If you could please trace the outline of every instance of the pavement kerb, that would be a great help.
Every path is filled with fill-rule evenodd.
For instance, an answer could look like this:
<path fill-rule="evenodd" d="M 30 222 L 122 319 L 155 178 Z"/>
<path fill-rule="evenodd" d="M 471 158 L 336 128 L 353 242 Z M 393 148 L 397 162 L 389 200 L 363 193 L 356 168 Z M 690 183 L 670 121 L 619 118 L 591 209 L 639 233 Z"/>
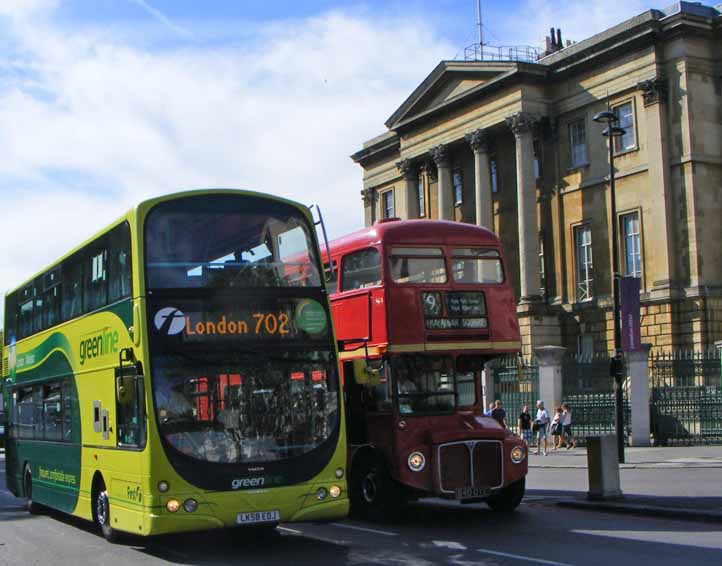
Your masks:
<path fill-rule="evenodd" d="M 682 520 L 722 523 L 722 512 L 712 512 L 648 505 L 643 505 L 631 503 L 626 503 L 622 500 L 618 501 L 587 501 L 583 500 L 571 501 L 557 501 L 556 506 L 584 510 L 590 510 L 614 513 L 660 517 Z"/>
<path fill-rule="evenodd" d="M 623 464 L 619 466 L 620 470 L 631 469 L 718 469 L 722 469 L 722 463 L 706 464 L 672 463 L 665 462 L 661 463 Z M 559 465 L 549 464 L 533 464 L 528 467 L 534 469 L 587 469 L 587 465 L 571 465 L 563 464 Z"/>

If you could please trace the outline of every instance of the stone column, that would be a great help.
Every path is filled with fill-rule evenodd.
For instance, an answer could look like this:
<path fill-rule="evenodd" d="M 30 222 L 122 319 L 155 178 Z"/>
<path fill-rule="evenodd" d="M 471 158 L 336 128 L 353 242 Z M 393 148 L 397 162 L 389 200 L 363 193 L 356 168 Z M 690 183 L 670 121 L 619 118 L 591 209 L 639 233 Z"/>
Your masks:
<path fill-rule="evenodd" d="M 560 406 L 562 402 L 562 363 L 566 348 L 557 346 L 542 346 L 533 349 L 539 365 L 539 388 L 540 398 L 543 402 L 551 421 L 555 407 Z"/>
<path fill-rule="evenodd" d="M 494 362 L 488 362 L 484 365 L 484 369 L 482 373 L 482 407 L 483 411 L 486 411 L 491 403 L 495 401 L 494 380 Z"/>
<path fill-rule="evenodd" d="M 448 220 L 453 220 L 453 204 L 451 171 L 447 146 L 443 144 L 431 148 L 431 155 L 438 169 L 438 195 L 439 219 Z"/>
<path fill-rule="evenodd" d="M 364 208 L 364 219 L 366 227 L 373 225 L 376 219 L 375 202 L 375 190 L 368 188 L 361 190 L 361 192 Z"/>
<path fill-rule="evenodd" d="M 415 164 L 409 159 L 404 159 L 396 163 L 397 169 L 402 173 L 404 180 L 404 188 L 401 199 L 405 214 L 405 218 L 410 219 L 415 219 L 419 217 L 419 212 L 417 190 L 418 173 Z"/>
<path fill-rule="evenodd" d="M 487 228 L 494 231 L 492 208 L 492 188 L 489 157 L 489 146 L 488 139 L 485 133 L 482 129 L 478 129 L 466 135 L 466 138 L 474 153 L 475 162 L 475 190 L 476 224 Z"/>
<path fill-rule="evenodd" d="M 647 132 L 647 144 L 649 171 L 649 184 L 655 197 L 650 208 L 650 219 L 646 220 L 653 229 L 655 237 L 645 240 L 647 247 L 651 249 L 651 262 L 654 266 L 655 278 L 652 282 L 652 298 L 664 297 L 669 295 L 673 282 L 676 277 L 675 230 L 670 166 L 669 159 L 666 106 L 667 85 L 665 79 L 657 78 L 640 82 L 637 87 L 643 91 L 645 120 Z"/>
<path fill-rule="evenodd" d="M 514 134 L 516 139 L 516 166 L 517 200 L 520 269 L 521 304 L 539 302 L 541 298 L 540 291 L 540 277 L 538 259 L 538 233 L 536 186 L 534 170 L 533 127 L 535 120 L 531 115 L 525 112 L 520 112 L 506 119 L 507 123 Z"/>
<path fill-rule="evenodd" d="M 642 344 L 642 350 L 634 352 L 627 352 L 626 356 L 631 383 L 631 409 L 632 431 L 631 446 L 650 446 L 650 412 L 649 389 L 648 361 L 651 344 Z"/>

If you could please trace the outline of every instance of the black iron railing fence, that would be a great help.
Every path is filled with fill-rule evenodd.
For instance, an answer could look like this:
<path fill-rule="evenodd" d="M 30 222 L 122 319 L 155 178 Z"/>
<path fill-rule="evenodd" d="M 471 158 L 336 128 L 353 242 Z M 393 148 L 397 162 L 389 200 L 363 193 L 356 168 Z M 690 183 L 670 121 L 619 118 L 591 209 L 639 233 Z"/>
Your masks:
<path fill-rule="evenodd" d="M 649 363 L 650 375 L 650 404 L 652 434 L 656 445 L 695 444 L 713 444 L 722 443 L 722 360 L 718 349 L 699 352 L 683 352 L 661 353 L 650 357 Z"/>

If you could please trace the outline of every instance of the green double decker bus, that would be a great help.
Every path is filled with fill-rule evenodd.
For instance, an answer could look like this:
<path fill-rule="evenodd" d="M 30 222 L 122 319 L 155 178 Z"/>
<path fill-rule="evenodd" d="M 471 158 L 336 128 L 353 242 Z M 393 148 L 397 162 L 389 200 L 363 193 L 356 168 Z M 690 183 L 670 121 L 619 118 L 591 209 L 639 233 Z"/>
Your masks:
<path fill-rule="evenodd" d="M 5 296 L 3 379 L 7 427 L 6 469 L 8 489 L 25 500 L 31 513 L 45 505 L 96 522 L 108 540 L 123 532 L 146 535 L 237 526 L 272 527 L 281 522 L 338 520 L 347 514 L 345 435 L 335 341 L 313 219 L 306 206 L 260 193 L 231 190 L 207 190 L 178 193 L 143 202 L 116 222 Z"/>

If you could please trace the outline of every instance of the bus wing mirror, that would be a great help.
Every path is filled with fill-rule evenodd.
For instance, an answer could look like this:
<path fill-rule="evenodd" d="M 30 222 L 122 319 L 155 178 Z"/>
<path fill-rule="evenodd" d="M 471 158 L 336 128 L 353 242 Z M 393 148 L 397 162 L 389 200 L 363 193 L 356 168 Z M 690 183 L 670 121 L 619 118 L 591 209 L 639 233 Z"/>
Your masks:
<path fill-rule="evenodd" d="M 375 386 L 380 385 L 380 370 L 369 367 L 365 359 L 358 359 L 353 360 L 354 378 L 357 384 Z"/>
<path fill-rule="evenodd" d="M 135 398 L 135 375 L 131 376 L 127 375 L 122 375 L 116 378 L 116 390 L 117 400 L 120 405 L 131 405 Z"/>
<path fill-rule="evenodd" d="M 356 383 L 361 385 L 365 385 L 369 383 L 368 367 L 365 359 L 354 359 L 353 364 L 354 378 Z"/>

